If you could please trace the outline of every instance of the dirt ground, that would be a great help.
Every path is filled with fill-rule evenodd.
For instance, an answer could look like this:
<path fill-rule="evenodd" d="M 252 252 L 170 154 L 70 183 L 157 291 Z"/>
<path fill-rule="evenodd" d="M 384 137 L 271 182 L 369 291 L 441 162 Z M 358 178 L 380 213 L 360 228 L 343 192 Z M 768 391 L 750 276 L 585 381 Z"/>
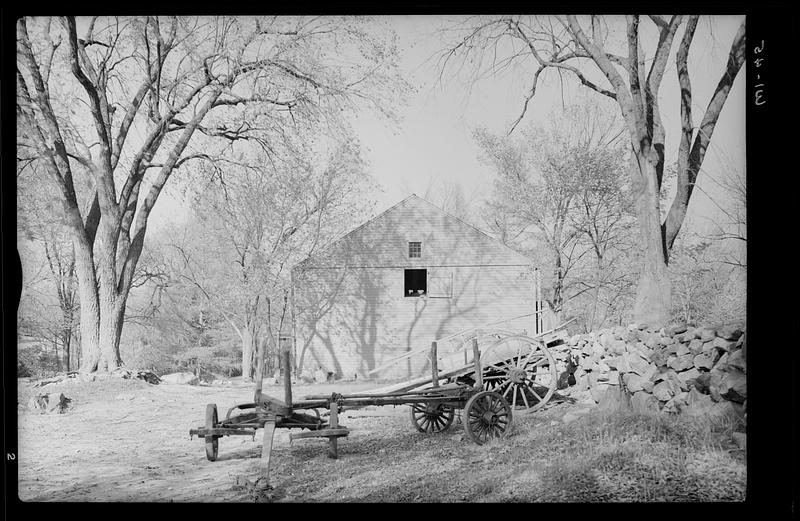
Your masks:
<path fill-rule="evenodd" d="M 153 502 L 174 501 L 227 501 L 247 498 L 246 487 L 237 486 L 243 478 L 255 480 L 258 474 L 262 430 L 258 431 L 255 441 L 249 436 L 231 436 L 220 439 L 219 459 L 213 463 L 206 460 L 203 440 L 189 437 L 189 428 L 203 425 L 206 403 L 216 403 L 221 415 L 234 405 L 253 401 L 253 385 L 231 387 L 178 385 L 150 385 L 142 381 L 111 378 L 105 381 L 81 382 L 73 379 L 37 388 L 22 380 L 18 386 L 18 427 L 19 497 L 24 501 L 133 501 Z M 336 462 L 325 457 L 327 440 L 298 440 L 290 447 L 289 430 L 277 429 L 274 439 L 271 480 L 277 487 L 299 470 L 322 466 L 333 472 L 364 441 L 379 444 L 384 434 L 402 436 L 412 433 L 406 407 L 385 407 L 343 412 L 339 422 L 353 429 L 349 437 L 339 442 L 342 460 Z M 73 401 L 66 414 L 43 414 L 27 408 L 27 400 L 33 393 L 62 392 Z M 294 385 L 293 396 L 300 397 L 312 393 L 347 392 L 370 388 L 367 384 Z M 326 500 L 324 489 L 318 494 L 293 486 L 290 492 L 299 498 Z M 266 386 L 264 392 L 277 397 L 283 397 L 282 386 Z"/>
<path fill-rule="evenodd" d="M 350 436 L 339 440 L 339 460 L 326 457 L 327 439 L 289 440 L 289 430 L 279 429 L 275 432 L 269 492 L 250 485 L 258 476 L 262 430 L 257 431 L 256 437 L 230 436 L 219 439 L 219 459 L 215 462 L 206 461 L 203 439 L 189 437 L 189 429 L 203 424 L 206 403 L 216 403 L 222 416 L 232 405 L 252 402 L 253 385 L 231 387 L 149 384 L 139 380 L 110 379 L 93 382 L 66 381 L 34 389 L 29 381 L 18 381 L 18 495 L 23 501 L 112 502 L 340 502 L 511 501 L 562 500 L 560 495 L 589 479 L 583 470 L 568 469 L 570 477 L 554 491 L 542 486 L 566 454 L 550 454 L 568 449 L 570 441 L 558 446 L 546 438 L 561 439 L 559 418 L 574 405 L 560 404 L 535 414 L 516 415 L 511 437 L 479 446 L 469 441 L 460 424 L 439 435 L 418 433 L 410 423 L 408 406 L 371 407 L 342 412 L 339 422 L 351 429 Z M 744 494 L 744 469 L 724 452 L 714 453 L 712 464 L 729 471 L 719 494 L 699 499 L 736 499 Z M 27 399 L 35 393 L 62 392 L 73 401 L 66 414 L 42 414 L 27 408 Z M 297 399 L 309 394 L 343 393 L 375 388 L 375 383 L 294 385 L 293 396 Z M 637 490 L 629 484 L 619 487 L 595 479 L 577 501 L 617 499 Z M 282 386 L 265 386 L 267 395 L 283 397 Z M 665 445 L 665 454 L 674 449 Z M 643 480 L 657 479 L 648 474 Z"/>

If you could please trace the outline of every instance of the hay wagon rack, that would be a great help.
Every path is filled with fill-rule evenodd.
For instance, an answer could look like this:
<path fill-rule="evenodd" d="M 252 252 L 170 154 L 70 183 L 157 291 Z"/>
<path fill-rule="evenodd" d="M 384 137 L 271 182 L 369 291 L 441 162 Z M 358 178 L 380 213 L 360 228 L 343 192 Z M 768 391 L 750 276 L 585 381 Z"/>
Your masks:
<path fill-rule="evenodd" d="M 447 340 L 460 339 L 460 347 L 441 356 L 438 351 L 438 341 L 432 342 L 430 349 L 412 351 L 390 361 L 384 367 L 411 357 L 427 353 L 430 366 L 430 375 L 377 389 L 349 394 L 333 393 L 329 396 L 312 395 L 293 401 L 290 373 L 290 355 L 287 349 L 281 352 L 284 381 L 284 400 L 262 394 L 263 363 L 259 363 L 253 402 L 232 406 L 221 421 L 215 404 L 207 404 L 204 427 L 190 429 L 189 435 L 204 438 L 207 459 L 214 462 L 218 457 L 219 438 L 231 435 L 243 435 L 255 437 L 257 429 L 263 428 L 263 442 L 260 466 L 262 479 L 268 480 L 273 439 L 275 428 L 299 429 L 289 434 L 291 440 L 328 437 L 328 457 L 338 458 L 338 439 L 349 435 L 349 429 L 339 423 L 339 412 L 371 406 L 410 405 L 411 422 L 419 432 L 436 433 L 450 428 L 460 409 L 462 424 L 469 438 L 477 444 L 482 444 L 493 438 L 502 438 L 508 433 L 515 410 L 533 412 L 544 407 L 555 391 L 557 383 L 556 361 L 546 346 L 563 338 L 566 322 L 551 330 L 531 337 L 506 331 L 475 328 L 449 336 Z M 319 409 L 329 410 L 327 422 L 322 419 Z M 488 347 L 481 353 L 479 346 L 486 343 Z"/>

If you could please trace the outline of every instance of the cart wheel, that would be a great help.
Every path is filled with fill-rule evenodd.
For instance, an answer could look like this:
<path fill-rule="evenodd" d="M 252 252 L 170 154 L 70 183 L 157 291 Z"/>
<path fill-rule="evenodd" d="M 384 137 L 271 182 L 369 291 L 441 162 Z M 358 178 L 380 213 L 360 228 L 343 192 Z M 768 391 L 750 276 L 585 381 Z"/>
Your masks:
<path fill-rule="evenodd" d="M 469 437 L 477 444 L 482 445 L 492 438 L 502 438 L 508 434 L 512 419 L 512 409 L 508 403 L 500 394 L 490 391 L 480 391 L 469 399 L 464 407 L 462 423 Z"/>
<path fill-rule="evenodd" d="M 451 425 L 455 416 L 454 409 L 450 406 L 443 404 L 434 404 L 412 403 L 410 412 L 412 424 L 416 427 L 419 432 L 436 433 L 447 430 Z"/>
<path fill-rule="evenodd" d="M 212 436 L 210 435 L 205 437 L 206 456 L 208 460 L 213 462 L 217 459 L 218 451 L 218 436 Z M 211 429 L 217 426 L 218 420 L 217 408 L 216 404 L 208 404 L 206 411 L 206 421 L 205 425 L 206 429 Z"/>
<path fill-rule="evenodd" d="M 486 360 L 484 367 L 484 389 L 494 391 L 500 394 L 510 402 L 512 409 L 522 408 L 532 412 L 543 408 L 555 392 L 557 385 L 557 372 L 556 361 L 544 343 L 523 335 L 513 335 L 500 340 L 488 347 L 484 356 Z"/>

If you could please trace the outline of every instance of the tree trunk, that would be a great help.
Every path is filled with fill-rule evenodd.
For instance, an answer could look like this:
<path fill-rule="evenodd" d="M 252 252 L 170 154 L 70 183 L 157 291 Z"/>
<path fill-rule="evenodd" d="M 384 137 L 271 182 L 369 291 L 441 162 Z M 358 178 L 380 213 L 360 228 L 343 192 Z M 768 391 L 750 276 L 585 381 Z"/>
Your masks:
<path fill-rule="evenodd" d="M 57 373 L 61 371 L 61 361 L 59 357 L 59 353 L 58 346 L 59 337 L 58 333 L 55 333 L 52 342 L 54 350 L 54 354 L 56 363 L 56 371 Z"/>
<path fill-rule="evenodd" d="M 64 356 L 64 364 L 67 372 L 71 371 L 70 364 L 70 355 L 72 332 L 74 325 L 74 312 L 72 308 L 74 301 L 72 298 L 72 302 L 62 305 L 62 327 L 60 333 Z"/>
<path fill-rule="evenodd" d="M 635 206 L 639 227 L 641 244 L 644 250 L 634 310 L 634 318 L 637 323 L 643 323 L 656 328 L 664 327 L 670 320 L 671 284 L 667 268 L 667 263 L 659 204 L 659 192 L 656 166 L 646 158 L 633 153 L 631 160 L 632 177 L 635 197 Z"/>
<path fill-rule="evenodd" d="M 123 365 L 119 353 L 119 344 L 123 325 L 126 295 L 118 295 L 113 270 L 114 256 L 108 250 L 105 244 L 97 244 L 98 255 L 93 256 L 91 251 L 86 252 L 80 244 L 76 245 L 76 271 L 79 282 L 78 287 L 80 299 L 80 330 L 82 358 L 80 372 L 111 371 Z M 95 261 L 98 265 L 96 270 Z"/>
<path fill-rule="evenodd" d="M 66 371 L 71 372 L 70 357 L 71 341 L 72 333 L 71 329 L 63 332 L 64 355 Z"/>
<path fill-rule="evenodd" d="M 87 253 L 85 246 L 76 244 L 76 272 L 78 279 L 78 289 L 80 304 L 80 354 L 81 362 L 80 371 L 86 373 L 96 371 L 100 358 L 100 337 L 99 332 L 100 312 L 94 266 L 90 249 Z"/>
<path fill-rule="evenodd" d="M 98 365 L 98 371 L 112 371 L 118 368 L 123 364 L 119 352 L 119 346 L 123 324 L 124 312 L 124 303 L 110 292 L 102 291 L 100 296 L 101 308 L 99 327 L 100 353 L 100 359 Z"/>
<path fill-rule="evenodd" d="M 249 382 L 253 380 L 253 358 L 255 351 L 255 337 L 252 324 L 247 324 L 242 330 L 242 375 L 243 381 Z"/>
<path fill-rule="evenodd" d="M 80 369 L 81 357 L 81 352 L 80 348 L 81 344 L 80 339 L 80 331 L 74 331 L 73 334 L 75 341 L 74 345 L 79 347 L 73 352 L 74 356 L 74 366 Z M 71 356 L 72 359 L 72 353 Z"/>

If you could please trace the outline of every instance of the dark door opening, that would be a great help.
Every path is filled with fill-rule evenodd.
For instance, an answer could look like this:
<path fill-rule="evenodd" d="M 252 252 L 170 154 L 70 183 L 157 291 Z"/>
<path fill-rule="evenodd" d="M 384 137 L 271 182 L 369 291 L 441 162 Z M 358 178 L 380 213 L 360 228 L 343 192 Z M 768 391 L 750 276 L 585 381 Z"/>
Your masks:
<path fill-rule="evenodd" d="M 427 269 L 406 269 L 404 275 L 404 297 L 419 297 L 425 295 L 427 292 Z"/>

